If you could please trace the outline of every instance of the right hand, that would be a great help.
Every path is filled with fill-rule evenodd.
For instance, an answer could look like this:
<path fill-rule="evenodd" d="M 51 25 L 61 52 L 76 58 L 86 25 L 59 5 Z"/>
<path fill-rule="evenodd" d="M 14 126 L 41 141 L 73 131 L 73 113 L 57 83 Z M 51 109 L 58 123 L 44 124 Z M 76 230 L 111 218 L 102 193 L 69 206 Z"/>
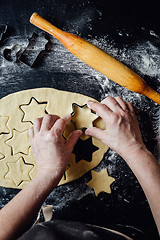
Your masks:
<path fill-rule="evenodd" d="M 86 135 L 89 135 L 99 139 L 104 143 L 123 157 L 136 151 L 136 149 L 146 148 L 143 142 L 140 131 L 137 119 L 133 108 L 130 102 L 126 103 L 119 97 L 114 98 L 110 97 L 106 97 L 101 103 L 91 102 L 93 101 L 88 101 L 88 106 L 92 109 L 102 118 L 106 125 L 106 130 L 102 130 L 96 127 L 88 128 L 85 132 Z"/>
<path fill-rule="evenodd" d="M 142 139 L 138 123 L 131 103 L 126 103 L 119 97 L 114 98 L 108 97 L 100 103 L 88 102 L 88 106 L 92 109 L 102 118 L 106 125 L 106 131 L 95 127 L 87 129 L 85 133 L 99 139 L 106 144 L 111 148 L 117 152 L 127 163 L 130 167 L 140 183 L 147 198 L 160 235 L 160 170 L 160 165 L 154 157 L 152 153 L 148 151 L 143 142 Z"/>

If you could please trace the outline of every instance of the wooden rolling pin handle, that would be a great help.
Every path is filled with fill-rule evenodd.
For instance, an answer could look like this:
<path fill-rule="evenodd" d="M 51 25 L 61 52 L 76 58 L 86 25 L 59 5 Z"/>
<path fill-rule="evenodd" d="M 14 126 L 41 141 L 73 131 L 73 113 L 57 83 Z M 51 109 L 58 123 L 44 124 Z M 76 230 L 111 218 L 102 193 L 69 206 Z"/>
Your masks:
<path fill-rule="evenodd" d="M 58 39 L 69 51 L 91 67 L 103 74 L 113 81 L 126 88 L 134 92 L 142 94 L 148 97 L 160 105 L 160 94 L 150 88 L 142 78 L 130 69 L 123 64 L 106 53 L 97 47 L 85 40 L 77 36 L 67 32 L 62 31 L 44 19 L 36 13 L 33 13 L 29 21 L 36 26 L 52 35 Z"/>
<path fill-rule="evenodd" d="M 67 33 L 56 27 L 46 20 L 36 13 L 33 13 L 31 17 L 30 18 L 30 22 L 34 25 L 43 30 L 47 32 L 56 38 L 64 45 L 65 45 L 65 47 L 72 45 L 72 44 L 69 39 L 66 35 Z"/>
<path fill-rule="evenodd" d="M 160 94 L 159 93 L 155 91 L 151 88 L 148 86 L 144 89 L 144 90 L 142 94 L 148 97 L 152 100 L 160 105 Z"/>
<path fill-rule="evenodd" d="M 52 35 L 57 38 L 60 37 L 61 37 L 62 32 L 63 31 L 59 29 L 54 26 L 46 20 L 40 16 L 36 13 L 33 13 L 30 19 L 30 22 L 36 26 Z"/>

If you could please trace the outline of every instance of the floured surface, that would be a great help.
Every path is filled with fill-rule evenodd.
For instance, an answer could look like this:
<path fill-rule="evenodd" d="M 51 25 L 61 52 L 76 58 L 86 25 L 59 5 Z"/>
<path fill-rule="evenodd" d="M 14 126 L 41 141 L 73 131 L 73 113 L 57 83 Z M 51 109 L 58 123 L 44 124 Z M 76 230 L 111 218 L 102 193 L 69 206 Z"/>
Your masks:
<path fill-rule="evenodd" d="M 64 30 L 80 36 L 91 42 L 124 63 L 137 73 L 139 73 L 150 86 L 159 92 L 160 80 L 159 68 L 160 64 L 160 29 L 158 25 L 159 21 L 159 8 L 157 7 L 158 15 L 157 19 L 154 10 L 155 4 L 136 3 L 123 5 L 122 2 L 100 0 L 100 1 L 83 0 L 57 1 L 53 0 L 52 4 L 45 0 L 44 1 L 36 0 L 36 2 L 30 0 L 18 1 L 7 0 L 9 1 L 1 3 L 1 24 L 8 23 L 8 28 L 12 29 L 6 37 L 0 46 L 0 96 L 1 98 L 11 93 L 27 89 L 46 87 L 54 88 L 67 91 L 80 93 L 94 98 L 99 101 L 108 96 L 121 96 L 125 101 L 129 101 L 133 104 L 140 126 L 144 142 L 152 153 L 159 159 L 158 149 L 160 145 L 159 133 L 160 127 L 159 107 L 150 100 L 138 94 L 133 93 L 126 89 L 111 81 L 106 77 L 92 69 L 68 52 L 56 39 L 51 37 L 52 47 L 51 51 L 45 55 L 37 68 L 31 68 L 21 62 L 15 63 L 7 61 L 3 56 L 3 50 L 17 44 L 21 45 L 24 50 L 28 44 L 28 39 L 32 36 L 34 31 L 40 33 L 41 31 L 29 23 L 30 14 L 35 11 L 35 5 L 39 6 L 36 11 L 56 26 Z M 85 184 L 92 179 L 90 171 L 78 180 L 60 186 L 53 190 L 44 203 L 54 205 L 54 210 L 53 219 L 60 219 L 84 221 L 103 226 L 119 223 L 136 227 L 150 233 L 150 239 L 159 239 L 159 237 L 154 237 L 156 230 L 148 204 L 141 188 L 136 178 L 123 159 L 110 149 L 101 162 L 94 170 L 100 172 L 106 167 L 108 170 L 108 174 L 117 180 L 111 186 L 112 194 L 100 193 L 96 198 L 93 190 Z M 9 189 L 0 187 L 0 193 L 1 197 L 0 206 L 3 207 L 19 191 L 16 189 Z M 42 50 L 40 44 L 36 44 L 36 49 Z M 148 4 L 149 11 L 144 11 Z"/>
<path fill-rule="evenodd" d="M 28 129 L 33 126 L 34 119 L 37 118 L 42 117 L 46 114 L 54 114 L 62 117 L 74 113 L 72 116 L 71 123 L 67 125 L 65 131 L 64 130 L 66 140 L 72 130 L 88 127 L 92 127 L 95 120 L 94 126 L 104 128 L 104 123 L 100 118 L 87 107 L 83 107 L 90 98 L 84 95 L 48 88 L 41 88 L 39 89 L 35 89 L 18 92 L 10 95 L 0 100 L 1 131 L 0 140 L 1 141 L 0 150 L 1 155 L 0 168 L 4 170 L 0 174 L 0 185 L 3 186 L 15 188 L 22 188 L 36 175 L 37 169 L 35 161 L 31 151 L 28 133 Z M 65 173 L 59 184 L 63 184 L 77 179 L 98 165 L 101 161 L 108 148 L 107 146 L 97 139 L 92 138 L 92 142 L 89 144 L 95 147 L 91 154 L 91 160 L 84 158 L 85 154 L 76 162 L 76 152 L 72 153 L 70 161 Z M 87 141 L 88 137 L 82 134 L 81 141 L 83 142 Z M 76 110 L 74 104 L 77 109 Z"/>

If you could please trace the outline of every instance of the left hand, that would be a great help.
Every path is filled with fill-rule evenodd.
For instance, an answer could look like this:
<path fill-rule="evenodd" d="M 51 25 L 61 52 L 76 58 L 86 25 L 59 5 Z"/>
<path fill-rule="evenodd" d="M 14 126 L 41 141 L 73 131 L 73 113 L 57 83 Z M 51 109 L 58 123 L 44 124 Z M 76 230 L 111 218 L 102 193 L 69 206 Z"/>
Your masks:
<path fill-rule="evenodd" d="M 47 114 L 42 118 L 35 119 L 33 128 L 29 129 L 29 135 L 31 146 L 32 151 L 36 160 L 38 169 L 38 173 L 45 174 L 49 175 L 54 178 L 61 178 L 68 164 L 73 148 L 76 143 L 82 132 L 81 130 L 76 130 L 71 133 L 67 141 L 65 141 L 62 134 L 67 124 L 70 120 L 72 116 L 67 116 L 63 118 L 58 117 L 60 116 Z"/>

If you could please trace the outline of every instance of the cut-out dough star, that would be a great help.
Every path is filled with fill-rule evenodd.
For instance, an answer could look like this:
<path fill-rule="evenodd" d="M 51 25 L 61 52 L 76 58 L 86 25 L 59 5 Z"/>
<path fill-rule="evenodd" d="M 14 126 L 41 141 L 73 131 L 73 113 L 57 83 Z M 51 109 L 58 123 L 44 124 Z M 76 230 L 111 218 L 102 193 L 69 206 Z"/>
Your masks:
<path fill-rule="evenodd" d="M 72 116 L 72 121 L 75 122 L 77 130 L 78 129 L 80 129 L 93 127 L 93 121 L 97 119 L 98 117 L 97 115 L 91 112 L 91 108 L 90 110 L 87 106 L 88 105 L 80 106 L 76 104 L 73 104 L 73 113 L 71 114 Z"/>
<path fill-rule="evenodd" d="M 109 176 L 107 170 L 108 169 L 104 169 L 100 172 L 94 171 L 93 170 L 91 171 L 92 177 L 91 181 L 88 182 L 87 185 L 92 188 L 93 188 L 96 196 L 101 192 L 111 193 L 111 189 L 110 186 L 115 180 L 114 178 Z"/>
<path fill-rule="evenodd" d="M 12 179 L 16 186 L 18 186 L 22 181 L 27 180 L 27 181 L 31 180 L 30 175 L 29 177 L 29 172 L 32 170 L 33 166 L 32 164 L 26 164 L 23 158 L 21 157 L 15 162 L 13 162 L 7 163 L 7 167 L 8 165 L 9 170 L 5 176 L 5 178 Z"/>
<path fill-rule="evenodd" d="M 48 103 L 39 103 L 36 99 L 32 98 L 29 104 L 25 104 L 20 106 L 20 109 L 24 112 L 24 116 L 23 117 L 22 122 L 27 122 L 29 121 L 33 123 L 36 118 L 39 118 L 44 116 L 45 115 L 45 111 L 47 104 Z"/>
<path fill-rule="evenodd" d="M 6 141 L 6 144 L 10 146 L 11 146 L 13 155 L 22 152 L 20 153 L 28 154 L 29 152 L 29 148 L 30 146 L 29 141 L 29 137 L 28 130 L 23 132 L 20 132 L 14 129 L 13 131 L 12 138 Z"/>
<path fill-rule="evenodd" d="M 9 133 L 9 130 L 7 126 L 6 125 L 9 118 L 9 117 L 4 116 L 0 116 L 0 134 L 3 133 Z"/>

